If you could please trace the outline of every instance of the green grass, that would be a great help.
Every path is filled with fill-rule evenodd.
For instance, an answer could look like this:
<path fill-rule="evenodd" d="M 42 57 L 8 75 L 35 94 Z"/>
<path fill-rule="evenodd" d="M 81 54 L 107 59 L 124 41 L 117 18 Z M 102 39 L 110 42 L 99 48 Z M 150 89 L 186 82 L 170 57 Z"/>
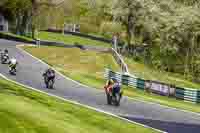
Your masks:
<path fill-rule="evenodd" d="M 91 35 L 97 37 L 106 38 L 111 40 L 113 35 L 112 33 L 104 35 L 103 35 L 99 33 L 88 33 L 88 35 Z"/>
<path fill-rule="evenodd" d="M 196 89 L 200 89 L 200 84 L 195 83 L 184 79 L 183 75 L 177 74 L 175 73 L 165 72 L 153 69 L 148 67 L 143 64 L 137 62 L 129 58 L 125 58 L 125 62 L 127 63 L 130 73 L 131 73 L 137 76 L 138 77 L 142 78 L 146 80 L 153 80 L 160 81 L 166 83 L 172 84 L 181 87 L 192 88 Z"/>
<path fill-rule="evenodd" d="M 98 41 L 85 38 L 72 35 L 64 35 L 60 33 L 43 32 L 42 32 L 39 32 L 39 38 L 45 40 L 54 41 L 63 42 L 67 44 L 72 45 L 75 43 L 81 44 L 84 45 L 99 46 L 106 47 L 110 47 L 112 46 L 108 43 Z"/>
<path fill-rule="evenodd" d="M 104 69 L 105 66 L 109 66 L 106 64 L 110 64 L 110 68 L 114 70 L 114 71 L 118 71 L 119 69 L 117 65 L 113 60 L 112 56 L 107 54 L 106 55 L 101 53 L 98 54 L 94 52 L 82 51 L 81 51 L 77 49 L 66 49 L 62 48 L 46 47 L 37 48 L 31 47 L 25 47 L 26 52 L 27 51 L 33 55 L 41 59 L 54 67 L 59 71 L 71 78 L 89 86 L 94 87 L 100 89 L 105 85 L 105 81 L 103 77 Z M 191 111 L 200 113 L 200 108 L 199 104 L 194 104 L 185 102 L 171 98 L 166 97 L 153 94 L 150 94 L 140 90 L 133 88 L 123 87 L 124 93 L 125 95 L 142 100 L 152 102 L 177 108 Z M 50 55 L 49 53 L 55 53 Z M 98 57 L 95 56 L 100 56 Z"/>
<path fill-rule="evenodd" d="M 64 101 L 53 97 L 48 96 L 44 94 L 33 91 L 20 86 L 3 79 L 0 79 L 0 129 L 0 133 L 86 133 L 90 132 L 97 133 L 116 133 L 114 132 L 123 133 L 142 133 L 140 132 L 148 133 L 152 133 L 156 131 L 148 129 L 138 125 L 129 123 L 124 121 L 95 111 L 70 103 Z"/>
<path fill-rule="evenodd" d="M 51 65 L 58 70 L 69 77 L 78 81 L 84 84 L 89 85 L 96 88 L 103 88 L 102 84 L 106 83 L 105 82 L 104 75 L 105 68 L 108 67 L 116 71 L 119 71 L 120 69 L 118 65 L 113 59 L 112 55 L 110 54 L 100 52 L 90 51 L 83 51 L 77 48 L 70 48 L 50 47 L 43 47 L 39 48 L 29 47 L 25 47 L 25 50 L 29 51 L 32 54 L 36 56 L 46 62 L 46 63 Z M 53 54 L 48 54 L 51 53 Z"/>

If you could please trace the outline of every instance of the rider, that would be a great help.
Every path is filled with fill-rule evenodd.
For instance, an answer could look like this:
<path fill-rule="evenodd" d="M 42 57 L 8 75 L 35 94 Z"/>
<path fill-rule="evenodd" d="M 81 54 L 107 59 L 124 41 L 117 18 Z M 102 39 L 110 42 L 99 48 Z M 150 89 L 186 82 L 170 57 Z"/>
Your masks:
<path fill-rule="evenodd" d="M 8 51 L 6 48 L 3 53 L 1 53 L 2 58 L 4 56 L 6 56 L 8 58 L 9 58 Z"/>
<path fill-rule="evenodd" d="M 111 77 L 108 81 L 107 79 L 106 85 L 103 87 L 107 90 L 105 91 L 109 93 L 112 92 L 112 87 L 114 83 L 113 79 Z"/>
<path fill-rule="evenodd" d="M 44 80 L 47 80 L 48 83 L 50 80 L 53 80 L 54 83 L 55 75 L 55 71 L 53 69 L 49 68 L 43 73 L 43 75 L 46 79 Z"/>
<path fill-rule="evenodd" d="M 3 54 L 7 56 L 8 56 L 8 51 L 9 50 L 5 49 Z"/>
<path fill-rule="evenodd" d="M 10 71 L 13 70 L 16 72 L 16 67 L 18 63 L 16 59 L 15 58 L 11 58 L 9 62 L 9 65 Z"/>
<path fill-rule="evenodd" d="M 8 54 L 8 50 L 6 48 L 4 51 L 5 54 Z"/>
<path fill-rule="evenodd" d="M 116 80 L 114 78 L 114 83 L 112 87 L 112 95 L 115 96 L 115 94 L 119 93 L 120 95 L 121 89 L 120 83 Z"/>
<path fill-rule="evenodd" d="M 106 92 L 112 93 L 113 97 L 116 93 L 120 93 L 121 89 L 119 82 L 115 79 L 114 78 L 110 78 L 107 82 L 105 87 L 104 87 L 106 90 Z"/>

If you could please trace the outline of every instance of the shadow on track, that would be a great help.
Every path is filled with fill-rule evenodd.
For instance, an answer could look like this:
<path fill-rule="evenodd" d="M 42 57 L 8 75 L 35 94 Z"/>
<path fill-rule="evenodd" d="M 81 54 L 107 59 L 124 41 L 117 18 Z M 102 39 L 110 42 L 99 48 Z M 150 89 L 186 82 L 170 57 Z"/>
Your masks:
<path fill-rule="evenodd" d="M 169 133 L 200 133 L 200 123 L 199 125 L 195 124 L 188 124 L 172 122 L 161 121 L 159 120 L 154 120 L 142 118 L 131 117 L 127 116 L 121 116 L 123 117 L 130 120 L 143 124 L 148 125 L 148 126 L 156 128 Z"/>

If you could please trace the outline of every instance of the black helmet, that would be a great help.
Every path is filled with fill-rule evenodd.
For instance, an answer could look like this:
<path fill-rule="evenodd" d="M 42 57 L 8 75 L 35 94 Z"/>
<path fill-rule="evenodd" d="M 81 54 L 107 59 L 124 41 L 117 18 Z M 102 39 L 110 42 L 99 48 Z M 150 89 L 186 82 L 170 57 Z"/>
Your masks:
<path fill-rule="evenodd" d="M 114 77 L 109 78 L 114 82 L 117 82 L 117 79 Z"/>
<path fill-rule="evenodd" d="M 3 51 L 6 53 L 8 53 L 8 50 L 6 49 Z"/>

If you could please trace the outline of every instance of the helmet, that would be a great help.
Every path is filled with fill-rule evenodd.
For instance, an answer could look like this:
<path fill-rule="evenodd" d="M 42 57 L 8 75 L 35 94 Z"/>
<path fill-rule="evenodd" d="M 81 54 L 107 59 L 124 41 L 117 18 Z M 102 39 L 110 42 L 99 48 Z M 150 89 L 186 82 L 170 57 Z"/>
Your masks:
<path fill-rule="evenodd" d="M 115 82 L 117 82 L 117 79 L 114 77 L 112 77 L 112 80 Z"/>
<path fill-rule="evenodd" d="M 6 49 L 3 51 L 6 53 L 8 53 L 8 50 Z"/>
<path fill-rule="evenodd" d="M 109 79 L 110 83 L 112 83 L 113 85 L 114 81 L 113 79 L 115 78 L 111 78 Z"/>
<path fill-rule="evenodd" d="M 14 63 L 17 62 L 16 58 L 13 57 L 9 60 Z"/>
<path fill-rule="evenodd" d="M 54 70 L 52 68 L 48 68 L 47 71 L 52 72 Z"/>

